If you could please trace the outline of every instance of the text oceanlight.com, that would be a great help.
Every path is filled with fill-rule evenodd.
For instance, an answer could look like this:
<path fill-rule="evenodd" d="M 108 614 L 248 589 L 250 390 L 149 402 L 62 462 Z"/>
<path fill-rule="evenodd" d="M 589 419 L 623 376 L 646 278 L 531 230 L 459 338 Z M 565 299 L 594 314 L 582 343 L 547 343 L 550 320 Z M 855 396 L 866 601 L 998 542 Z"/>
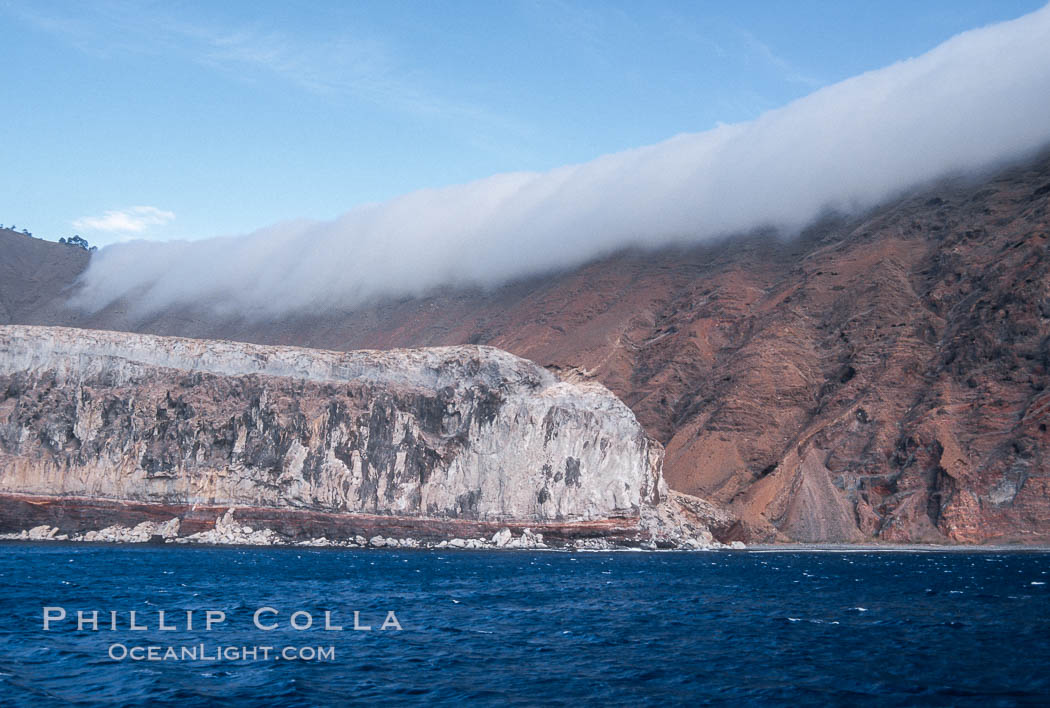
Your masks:
<path fill-rule="evenodd" d="M 132 646 L 116 643 L 110 645 L 108 649 L 109 658 L 118 661 L 217 661 L 221 660 L 232 661 L 282 660 L 293 661 L 331 661 L 335 659 L 335 646 L 286 646 L 282 647 L 268 646 L 217 646 L 211 647 L 204 645 L 160 646 L 154 645 L 146 646 L 136 645 Z"/>

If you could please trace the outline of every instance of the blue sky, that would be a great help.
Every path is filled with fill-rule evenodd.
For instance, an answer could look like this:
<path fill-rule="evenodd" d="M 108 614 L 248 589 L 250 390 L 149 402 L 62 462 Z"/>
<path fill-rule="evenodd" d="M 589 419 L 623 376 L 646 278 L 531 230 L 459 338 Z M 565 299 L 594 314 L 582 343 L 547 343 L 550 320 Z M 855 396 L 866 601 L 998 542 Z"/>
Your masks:
<path fill-rule="evenodd" d="M 0 221 L 54 239 L 77 232 L 100 244 L 133 237 L 167 239 L 245 233 L 275 222 L 303 217 L 330 219 L 359 204 L 382 201 L 416 189 L 460 183 L 502 172 L 547 169 L 729 123 L 749 120 L 819 88 L 927 51 L 960 31 L 1023 15 L 1043 5 L 1035 1 L 814 2 L 768 3 L 580 2 L 152 3 L 0 2 L 0 75 L 6 99 L 0 118 Z"/>

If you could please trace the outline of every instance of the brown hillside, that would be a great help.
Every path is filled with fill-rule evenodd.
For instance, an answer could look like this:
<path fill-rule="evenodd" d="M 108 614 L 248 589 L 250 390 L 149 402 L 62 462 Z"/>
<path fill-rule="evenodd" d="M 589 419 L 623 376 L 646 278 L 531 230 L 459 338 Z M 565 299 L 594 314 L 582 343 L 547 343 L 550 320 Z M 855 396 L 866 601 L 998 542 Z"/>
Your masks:
<path fill-rule="evenodd" d="M 125 302 L 89 316 L 58 310 L 55 303 L 83 263 L 75 249 L 40 247 L 1 267 L 0 315 L 15 323 L 56 324 L 344 349 L 484 342 L 606 384 L 633 408 L 645 428 L 667 446 L 665 473 L 672 487 L 726 505 L 741 519 L 728 535 L 755 540 L 931 542 L 1050 541 L 1050 431 L 1050 268 L 1047 206 L 1050 199 L 1050 158 L 979 180 L 946 182 L 852 219 L 829 219 L 787 242 L 760 235 L 688 250 L 620 254 L 569 272 L 508 285 L 492 292 L 456 291 L 347 311 L 261 322 L 223 320 L 201 311 L 169 311 L 143 322 L 129 321 Z M 22 236 L 6 233 L 2 242 L 5 252 Z"/>

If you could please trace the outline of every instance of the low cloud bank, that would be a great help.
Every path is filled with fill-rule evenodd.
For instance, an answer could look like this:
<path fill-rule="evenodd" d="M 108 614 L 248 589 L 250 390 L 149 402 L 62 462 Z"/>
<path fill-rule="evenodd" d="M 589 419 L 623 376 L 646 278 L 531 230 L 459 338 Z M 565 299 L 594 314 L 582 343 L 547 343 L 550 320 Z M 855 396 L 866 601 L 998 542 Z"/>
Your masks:
<path fill-rule="evenodd" d="M 417 295 L 442 285 L 491 285 L 561 267 L 573 266 L 620 248 L 701 242 L 768 226 L 789 232 L 803 227 L 827 208 L 849 211 L 872 206 L 908 187 L 953 172 L 971 171 L 1021 157 L 1050 143 L 1050 10 L 1049 6 L 1019 19 L 960 34 L 926 54 L 832 85 L 748 123 L 729 125 L 542 173 L 502 174 L 468 184 L 415 192 L 382 204 L 357 207 L 331 222 L 305 221 L 278 224 L 247 235 L 188 242 L 118 244 L 94 256 L 76 303 L 92 311 L 131 294 L 139 314 L 175 305 L 203 306 L 226 314 L 265 317 L 332 306 L 349 307 L 376 297 Z"/>

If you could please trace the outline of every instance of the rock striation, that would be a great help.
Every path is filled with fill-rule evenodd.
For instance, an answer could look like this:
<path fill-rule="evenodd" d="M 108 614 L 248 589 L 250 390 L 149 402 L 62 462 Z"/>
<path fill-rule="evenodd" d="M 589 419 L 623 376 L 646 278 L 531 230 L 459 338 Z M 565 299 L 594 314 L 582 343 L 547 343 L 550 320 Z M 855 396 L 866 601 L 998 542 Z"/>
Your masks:
<path fill-rule="evenodd" d="M 587 538 L 619 543 L 710 544 L 698 517 L 671 499 L 661 475 L 662 447 L 648 438 L 630 410 L 601 384 L 565 382 L 538 365 L 489 346 L 458 346 L 410 350 L 338 352 L 63 328 L 0 325 L 0 532 L 88 540 L 184 539 L 216 543 L 337 542 L 352 545 L 402 545 L 402 538 L 424 544 L 476 540 L 484 547 L 537 547 L 544 535 L 557 546 Z"/>

